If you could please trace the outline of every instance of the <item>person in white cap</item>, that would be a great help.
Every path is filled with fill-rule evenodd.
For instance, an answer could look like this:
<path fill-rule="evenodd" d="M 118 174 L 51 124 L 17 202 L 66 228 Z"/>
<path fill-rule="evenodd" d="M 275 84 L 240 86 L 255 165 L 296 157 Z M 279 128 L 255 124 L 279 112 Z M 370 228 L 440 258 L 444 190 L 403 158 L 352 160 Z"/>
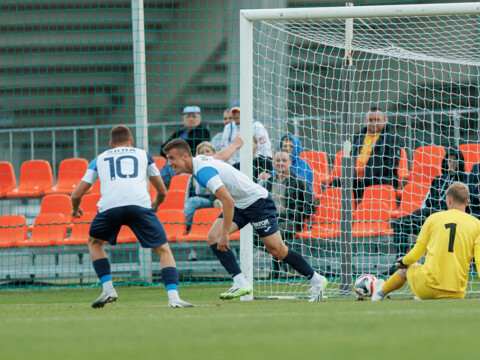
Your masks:
<path fill-rule="evenodd" d="M 174 139 L 182 139 L 186 141 L 194 151 L 200 143 L 210 140 L 210 133 L 208 129 L 202 126 L 202 121 L 201 110 L 199 106 L 194 105 L 192 106 L 186 106 L 183 110 L 183 118 L 184 127 L 174 132 L 161 146 L 161 155 L 165 157 L 165 155 L 163 151 L 163 147 L 169 142 Z"/>
<path fill-rule="evenodd" d="M 232 121 L 225 126 L 222 136 L 222 149 L 227 148 L 233 141 L 240 132 L 240 104 L 239 100 L 235 100 L 229 107 L 232 119 Z M 258 150 L 254 157 L 267 158 L 272 159 L 272 145 L 268 133 L 263 124 L 256 120 L 253 120 L 253 136 L 258 140 Z M 228 161 L 229 164 L 239 169 L 240 153 L 238 150 Z"/>

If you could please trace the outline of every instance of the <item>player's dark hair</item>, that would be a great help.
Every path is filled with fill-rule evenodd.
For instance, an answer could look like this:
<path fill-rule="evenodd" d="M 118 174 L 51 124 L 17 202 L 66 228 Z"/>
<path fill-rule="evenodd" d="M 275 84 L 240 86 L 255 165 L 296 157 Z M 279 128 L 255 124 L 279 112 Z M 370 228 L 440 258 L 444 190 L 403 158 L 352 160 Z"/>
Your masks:
<path fill-rule="evenodd" d="M 374 106 L 370 107 L 370 112 L 378 112 L 376 111 L 382 112 L 382 109 L 378 106 Z"/>
<path fill-rule="evenodd" d="M 117 125 L 119 126 L 116 126 L 111 130 L 110 137 L 112 144 L 120 144 L 129 141 L 132 136 L 129 128 L 125 126 L 121 125 Z"/>
<path fill-rule="evenodd" d="M 466 204 L 468 201 L 470 196 L 468 186 L 461 182 L 455 182 L 447 189 L 446 194 L 446 196 L 450 197 L 453 201 L 454 202 L 458 204 Z"/>
<path fill-rule="evenodd" d="M 183 153 L 181 154 L 186 153 L 190 156 L 192 156 L 192 151 L 189 145 L 185 140 L 181 139 L 174 139 L 167 143 L 162 149 L 164 153 L 166 153 L 171 150 L 173 149 L 177 149 L 181 151 Z"/>

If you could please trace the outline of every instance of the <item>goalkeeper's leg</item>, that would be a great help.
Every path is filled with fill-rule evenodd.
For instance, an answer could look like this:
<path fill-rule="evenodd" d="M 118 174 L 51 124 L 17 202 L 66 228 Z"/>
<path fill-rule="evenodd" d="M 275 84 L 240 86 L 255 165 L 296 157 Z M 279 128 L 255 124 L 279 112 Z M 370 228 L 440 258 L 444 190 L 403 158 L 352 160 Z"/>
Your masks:
<path fill-rule="evenodd" d="M 406 269 L 399 269 L 391 276 L 385 281 L 378 278 L 373 284 L 372 301 L 379 301 L 383 300 L 386 295 L 394 291 L 399 289 L 407 282 Z"/>

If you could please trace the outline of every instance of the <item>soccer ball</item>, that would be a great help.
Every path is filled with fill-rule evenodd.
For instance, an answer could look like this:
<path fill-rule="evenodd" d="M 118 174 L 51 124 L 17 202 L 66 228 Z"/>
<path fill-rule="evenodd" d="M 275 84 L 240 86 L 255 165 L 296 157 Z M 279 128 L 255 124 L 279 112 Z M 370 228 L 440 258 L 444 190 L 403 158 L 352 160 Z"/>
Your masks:
<path fill-rule="evenodd" d="M 377 280 L 375 276 L 368 274 L 364 274 L 357 278 L 355 282 L 354 288 L 356 293 L 361 297 L 368 297 L 372 296 L 373 290 L 373 282 Z"/>

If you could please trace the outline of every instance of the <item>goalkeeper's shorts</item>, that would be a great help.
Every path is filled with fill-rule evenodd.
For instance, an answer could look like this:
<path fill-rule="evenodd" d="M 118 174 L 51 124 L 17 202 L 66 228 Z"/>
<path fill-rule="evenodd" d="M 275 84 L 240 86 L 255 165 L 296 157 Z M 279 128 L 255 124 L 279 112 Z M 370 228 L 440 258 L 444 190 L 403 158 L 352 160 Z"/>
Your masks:
<path fill-rule="evenodd" d="M 462 299 L 466 296 L 464 292 L 456 292 L 432 288 L 426 284 L 427 278 L 423 269 L 423 265 L 419 264 L 411 265 L 407 270 L 407 279 L 411 289 L 414 295 L 423 300 L 432 299 Z"/>

